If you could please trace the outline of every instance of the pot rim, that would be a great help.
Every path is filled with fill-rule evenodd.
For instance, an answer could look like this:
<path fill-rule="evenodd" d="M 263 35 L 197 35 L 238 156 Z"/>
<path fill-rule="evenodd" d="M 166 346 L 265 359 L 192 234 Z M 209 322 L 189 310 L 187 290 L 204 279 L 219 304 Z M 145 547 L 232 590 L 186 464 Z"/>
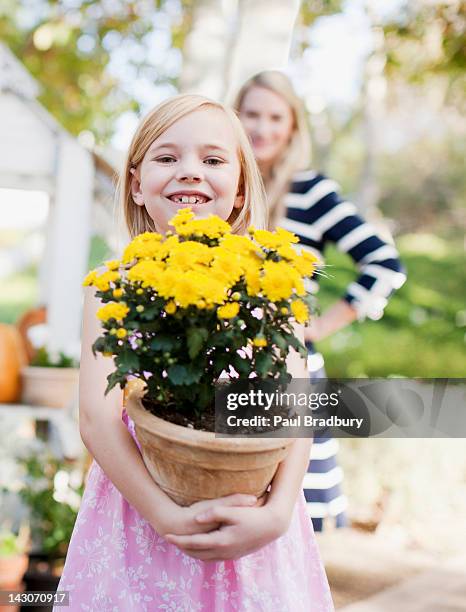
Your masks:
<path fill-rule="evenodd" d="M 125 404 L 126 411 L 135 423 L 136 427 L 150 431 L 154 431 L 154 424 L 158 436 L 168 441 L 176 441 L 177 444 L 228 453 L 256 453 L 265 452 L 287 446 L 294 442 L 295 438 L 265 437 L 243 438 L 227 437 L 223 438 L 217 437 L 215 433 L 186 427 L 172 423 L 153 414 L 144 408 L 141 401 L 145 393 L 144 387 L 140 385 L 131 385 L 128 391 Z"/>
<path fill-rule="evenodd" d="M 21 374 L 43 374 L 44 372 L 55 373 L 59 372 L 67 374 L 74 374 L 79 372 L 79 368 L 73 367 L 67 367 L 45 366 L 35 366 L 27 365 L 20 368 Z"/>

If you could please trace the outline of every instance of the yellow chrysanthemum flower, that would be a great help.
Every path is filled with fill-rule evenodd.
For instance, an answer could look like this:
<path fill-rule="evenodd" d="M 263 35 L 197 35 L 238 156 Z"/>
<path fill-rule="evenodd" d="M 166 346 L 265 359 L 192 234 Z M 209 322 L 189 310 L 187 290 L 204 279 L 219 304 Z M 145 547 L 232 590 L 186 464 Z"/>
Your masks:
<path fill-rule="evenodd" d="M 174 226 L 177 232 L 181 236 L 205 236 L 212 239 L 219 238 L 230 232 L 231 228 L 227 222 L 214 215 L 210 215 L 207 219 L 195 219 L 190 209 L 182 209 L 185 210 L 189 210 L 189 215 L 185 212 L 180 218 L 179 214 L 169 222 Z"/>
<path fill-rule="evenodd" d="M 117 338 L 122 339 L 124 339 L 127 335 L 127 330 L 124 328 L 118 328 L 116 334 Z"/>
<path fill-rule="evenodd" d="M 169 256 L 175 246 L 179 243 L 179 239 L 177 235 L 173 235 L 165 239 L 160 248 L 156 256 L 156 259 L 161 261 L 162 260 Z"/>
<path fill-rule="evenodd" d="M 106 266 L 108 270 L 116 270 L 119 268 L 120 264 L 120 260 L 116 259 L 112 260 L 110 260 L 105 262 L 105 266 Z"/>
<path fill-rule="evenodd" d="M 135 237 L 123 252 L 122 263 L 128 263 L 136 259 L 155 259 L 160 251 L 162 238 L 160 234 L 153 232 L 145 232 Z"/>
<path fill-rule="evenodd" d="M 210 248 L 206 245 L 195 241 L 186 241 L 175 245 L 172 250 L 167 261 L 167 266 L 176 266 L 188 270 L 197 265 L 207 265 L 212 259 L 213 255 Z"/>
<path fill-rule="evenodd" d="M 297 322 L 303 324 L 307 322 L 309 318 L 309 311 L 307 306 L 302 300 L 298 299 L 291 302 L 291 310 Z"/>
<path fill-rule="evenodd" d="M 106 322 L 113 319 L 120 321 L 129 313 L 129 309 L 125 303 L 120 303 L 110 302 L 99 308 L 97 312 L 97 316 L 101 321 Z"/>
<path fill-rule="evenodd" d="M 98 272 L 97 270 L 93 270 L 88 273 L 84 279 L 83 284 L 83 286 L 89 286 L 94 285 L 95 281 L 98 276 Z"/>
<path fill-rule="evenodd" d="M 220 242 L 220 249 L 228 251 L 234 253 L 243 255 L 254 254 L 256 253 L 258 249 L 256 245 L 246 236 L 241 236 L 233 234 L 229 234 L 224 236 Z"/>
<path fill-rule="evenodd" d="M 292 263 L 296 270 L 303 276 L 312 276 L 319 262 L 319 258 L 311 253 L 302 250 L 301 254 L 295 257 Z"/>
<path fill-rule="evenodd" d="M 267 249 L 276 250 L 281 247 L 290 246 L 290 244 L 298 242 L 298 238 L 292 233 L 282 228 L 278 228 L 274 233 L 267 230 L 255 230 L 253 234 L 254 239 L 263 247 Z"/>
<path fill-rule="evenodd" d="M 245 278 L 247 287 L 248 294 L 252 297 L 257 296 L 260 292 L 261 288 L 260 277 L 260 273 L 258 268 L 252 268 L 247 270 L 245 274 Z"/>
<path fill-rule="evenodd" d="M 152 287 L 157 291 L 158 295 L 166 299 L 174 298 L 174 291 L 175 285 L 184 273 L 182 270 L 175 267 L 172 267 L 163 271 L 153 280 Z"/>
<path fill-rule="evenodd" d="M 267 345 L 267 341 L 265 337 L 263 336 L 256 336 L 253 340 L 253 345 L 260 348 L 261 347 L 266 347 Z"/>
<path fill-rule="evenodd" d="M 217 313 L 218 318 L 223 319 L 229 319 L 233 318 L 238 315 L 239 309 L 239 305 L 236 301 L 232 303 L 228 303 L 218 308 Z"/>
<path fill-rule="evenodd" d="M 117 299 L 123 296 L 124 293 L 123 289 L 119 288 L 113 290 L 113 297 Z"/>
<path fill-rule="evenodd" d="M 263 294 L 272 301 L 278 301 L 284 299 L 288 299 L 292 294 L 294 286 L 293 277 L 296 273 L 290 265 L 285 262 L 280 262 L 266 261 L 263 267 L 264 273 L 260 281 L 261 289 Z"/>
<path fill-rule="evenodd" d="M 142 260 L 130 268 L 127 273 L 127 279 L 131 282 L 141 282 L 143 287 L 152 287 L 156 288 L 158 279 L 163 272 L 165 268 L 163 263 L 151 260 Z"/>
<path fill-rule="evenodd" d="M 277 237 L 281 239 L 283 244 L 297 243 L 299 242 L 299 238 L 293 233 L 280 227 L 277 227 L 276 230 Z"/>
<path fill-rule="evenodd" d="M 93 282 L 94 286 L 101 291 L 106 291 L 110 289 L 110 284 L 120 279 L 120 274 L 115 271 L 107 271 L 102 274 L 98 276 L 96 276 Z"/>
<path fill-rule="evenodd" d="M 170 315 L 175 313 L 177 308 L 175 302 L 173 301 L 169 301 L 165 306 L 165 310 L 167 314 L 171 314 Z"/>

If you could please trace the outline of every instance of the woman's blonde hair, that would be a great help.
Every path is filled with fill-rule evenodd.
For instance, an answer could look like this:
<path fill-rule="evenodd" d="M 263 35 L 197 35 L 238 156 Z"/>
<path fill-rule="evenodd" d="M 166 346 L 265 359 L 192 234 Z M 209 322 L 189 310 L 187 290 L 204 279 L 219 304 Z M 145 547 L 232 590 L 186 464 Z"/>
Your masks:
<path fill-rule="evenodd" d="M 230 123 L 236 136 L 238 144 L 237 152 L 240 164 L 240 175 L 238 187 L 238 193 L 244 197 L 244 203 L 241 209 L 234 208 L 228 221 L 235 233 L 245 233 L 250 225 L 260 228 L 267 227 L 267 208 L 263 183 L 248 139 L 238 118 L 233 111 L 221 104 L 199 95 L 186 94 L 176 96 L 161 103 L 145 116 L 138 127 L 130 145 L 123 170 L 120 175 L 117 187 L 117 201 L 123 213 L 130 236 L 133 237 L 146 231 L 156 231 L 154 224 L 145 207 L 136 205 L 132 198 L 131 187 L 131 171 L 138 167 L 152 143 L 177 121 L 189 114 L 202 108 L 215 108 L 224 112 L 226 118 Z"/>
<path fill-rule="evenodd" d="M 296 93 L 288 77 L 281 72 L 272 70 L 258 73 L 245 82 L 236 96 L 233 106 L 237 113 L 240 114 L 243 100 L 247 92 L 253 87 L 261 87 L 272 91 L 284 99 L 289 105 L 293 115 L 293 126 L 292 135 L 288 146 L 272 169 L 271 177 L 265 184 L 269 208 L 269 225 L 274 228 L 285 214 L 285 208 L 284 197 L 288 190 L 294 174 L 299 170 L 308 169 L 310 162 L 310 135 L 303 103 Z"/>

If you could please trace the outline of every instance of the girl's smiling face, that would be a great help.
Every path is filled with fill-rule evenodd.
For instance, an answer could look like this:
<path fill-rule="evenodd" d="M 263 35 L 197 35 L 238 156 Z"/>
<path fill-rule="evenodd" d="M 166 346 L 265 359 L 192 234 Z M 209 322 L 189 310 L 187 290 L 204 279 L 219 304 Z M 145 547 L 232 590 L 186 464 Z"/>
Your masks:
<path fill-rule="evenodd" d="M 158 231 L 165 233 L 169 228 L 168 222 L 180 208 L 190 207 L 197 218 L 204 218 L 211 214 L 215 214 L 225 220 L 229 219 L 234 208 L 242 208 L 244 200 L 243 196 L 238 194 L 238 190 L 241 167 L 237 152 L 238 146 L 237 139 L 233 128 L 224 112 L 220 109 L 208 106 L 190 113 L 178 120 L 151 144 L 138 168 L 132 171 L 131 191 L 134 202 L 140 206 L 145 206 Z"/>

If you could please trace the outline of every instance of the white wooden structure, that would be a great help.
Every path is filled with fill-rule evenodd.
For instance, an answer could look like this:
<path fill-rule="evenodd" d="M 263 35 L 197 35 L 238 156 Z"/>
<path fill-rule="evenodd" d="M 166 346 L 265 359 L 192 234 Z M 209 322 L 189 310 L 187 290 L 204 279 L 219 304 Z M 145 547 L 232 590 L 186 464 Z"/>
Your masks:
<path fill-rule="evenodd" d="M 103 199 L 103 191 L 110 199 L 112 168 L 106 162 L 84 147 L 61 126 L 36 100 L 40 90 L 38 84 L 14 55 L 0 42 L 0 188 L 45 191 L 49 196 L 50 205 L 46 233 L 46 245 L 40 268 L 40 280 L 39 301 L 47 306 L 50 344 L 52 350 L 61 350 L 79 343 L 82 300 L 82 280 L 86 272 L 95 205 L 94 201 Z"/>

